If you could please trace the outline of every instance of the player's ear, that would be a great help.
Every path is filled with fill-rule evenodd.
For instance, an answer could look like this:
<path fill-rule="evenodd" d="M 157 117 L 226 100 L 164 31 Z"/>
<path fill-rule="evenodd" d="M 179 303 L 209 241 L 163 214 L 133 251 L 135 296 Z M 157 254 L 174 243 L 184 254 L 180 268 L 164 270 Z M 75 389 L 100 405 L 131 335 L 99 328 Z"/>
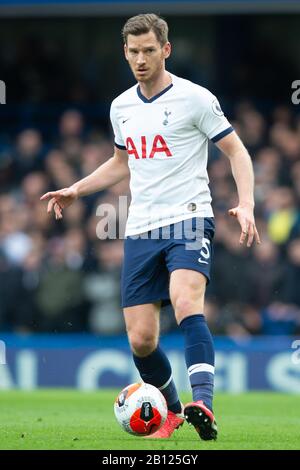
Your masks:
<path fill-rule="evenodd" d="M 165 59 L 166 59 L 170 56 L 171 52 L 171 46 L 170 42 L 168 42 L 163 46 L 164 54 Z"/>
<path fill-rule="evenodd" d="M 126 59 L 127 61 L 128 59 L 128 49 L 126 43 L 124 43 L 124 52 Z"/>

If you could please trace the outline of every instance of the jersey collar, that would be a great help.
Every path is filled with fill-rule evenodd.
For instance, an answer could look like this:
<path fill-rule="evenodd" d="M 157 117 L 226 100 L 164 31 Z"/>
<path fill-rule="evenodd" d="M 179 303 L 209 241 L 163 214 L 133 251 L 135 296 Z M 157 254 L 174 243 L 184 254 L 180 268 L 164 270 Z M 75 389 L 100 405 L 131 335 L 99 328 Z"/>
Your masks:
<path fill-rule="evenodd" d="M 157 94 L 152 97 L 153 98 L 148 99 L 143 95 L 140 89 L 140 87 L 138 84 L 137 89 L 137 93 L 140 99 L 145 103 L 151 103 L 157 99 L 173 87 L 173 83 L 167 86 L 167 87 Z"/>

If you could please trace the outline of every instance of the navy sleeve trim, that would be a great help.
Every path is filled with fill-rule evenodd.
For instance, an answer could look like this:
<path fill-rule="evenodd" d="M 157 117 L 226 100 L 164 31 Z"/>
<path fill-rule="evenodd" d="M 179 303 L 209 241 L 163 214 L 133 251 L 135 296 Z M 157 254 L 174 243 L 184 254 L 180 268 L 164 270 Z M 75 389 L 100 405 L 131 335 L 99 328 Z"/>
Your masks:
<path fill-rule="evenodd" d="M 215 143 L 217 142 L 224 137 L 234 131 L 234 128 L 231 126 L 229 127 L 220 133 L 215 136 L 216 137 L 211 138 L 211 141 Z"/>
<path fill-rule="evenodd" d="M 125 146 L 118 144 L 115 142 L 114 144 L 117 148 L 122 150 L 126 150 L 126 146 Z"/>

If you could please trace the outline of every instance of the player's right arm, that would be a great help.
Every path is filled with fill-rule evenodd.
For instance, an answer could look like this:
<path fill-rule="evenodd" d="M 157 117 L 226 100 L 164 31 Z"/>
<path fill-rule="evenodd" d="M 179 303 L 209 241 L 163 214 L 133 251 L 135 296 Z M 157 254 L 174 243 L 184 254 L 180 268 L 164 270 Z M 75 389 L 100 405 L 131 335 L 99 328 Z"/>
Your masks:
<path fill-rule="evenodd" d="M 44 194 L 40 199 L 43 200 L 48 200 L 47 212 L 50 213 L 53 211 L 57 220 L 62 218 L 62 210 L 70 205 L 80 197 L 88 195 L 105 189 L 119 182 L 129 175 L 128 158 L 127 151 L 119 148 L 115 147 L 113 156 L 108 161 L 103 164 L 92 173 L 86 177 L 78 181 L 68 188 L 64 188 L 56 191 L 51 191 Z"/>

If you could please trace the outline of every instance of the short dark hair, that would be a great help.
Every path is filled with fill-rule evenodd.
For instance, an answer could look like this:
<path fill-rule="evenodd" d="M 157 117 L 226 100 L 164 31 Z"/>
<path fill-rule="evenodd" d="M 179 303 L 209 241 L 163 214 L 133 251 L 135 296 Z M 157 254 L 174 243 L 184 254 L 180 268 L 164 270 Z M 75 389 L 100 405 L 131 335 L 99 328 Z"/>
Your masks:
<path fill-rule="evenodd" d="M 168 41 L 168 25 L 166 21 L 162 18 L 155 14 L 151 13 L 147 14 L 140 14 L 135 16 L 128 19 L 124 26 L 122 30 L 122 35 L 124 43 L 127 44 L 127 39 L 129 34 L 137 36 L 143 34 L 153 31 L 157 39 L 161 46 L 165 45 Z"/>

